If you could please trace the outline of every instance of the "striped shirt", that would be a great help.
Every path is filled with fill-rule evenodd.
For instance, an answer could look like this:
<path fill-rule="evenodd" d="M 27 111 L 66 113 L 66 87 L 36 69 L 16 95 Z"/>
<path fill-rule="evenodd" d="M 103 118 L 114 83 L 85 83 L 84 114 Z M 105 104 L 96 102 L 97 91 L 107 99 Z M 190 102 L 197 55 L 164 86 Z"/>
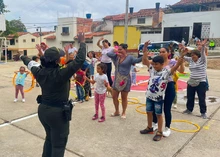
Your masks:
<path fill-rule="evenodd" d="M 207 74 L 206 72 L 207 66 L 207 59 L 205 53 L 205 48 L 203 47 L 201 51 L 201 57 L 195 62 L 193 61 L 191 57 L 186 57 L 185 55 L 184 59 L 189 63 L 189 69 L 191 73 L 190 75 L 190 79 L 199 80 L 201 81 L 199 82 L 206 82 L 206 78 Z"/>

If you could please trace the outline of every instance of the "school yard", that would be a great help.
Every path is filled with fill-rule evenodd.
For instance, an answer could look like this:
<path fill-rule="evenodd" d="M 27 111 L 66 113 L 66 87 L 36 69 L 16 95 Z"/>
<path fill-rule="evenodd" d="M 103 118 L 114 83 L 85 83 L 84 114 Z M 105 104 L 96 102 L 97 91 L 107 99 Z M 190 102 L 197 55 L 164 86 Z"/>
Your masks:
<path fill-rule="evenodd" d="M 67 157 L 156 157 L 198 157 L 203 156 L 212 157 L 216 157 L 220 156 L 220 79 L 220 71 L 209 69 L 208 74 L 210 89 L 207 93 L 208 119 L 203 119 L 199 117 L 199 108 L 197 104 L 192 115 L 183 115 L 182 112 L 185 108 L 185 99 L 186 91 L 183 89 L 178 92 L 178 109 L 172 109 L 173 120 L 186 120 L 191 122 L 192 124 L 184 122 L 173 122 L 171 126 L 184 132 L 172 131 L 170 138 L 164 138 L 159 142 L 152 141 L 153 135 L 140 135 L 139 130 L 143 129 L 147 126 L 146 115 L 141 114 L 134 109 L 140 104 L 132 104 L 128 106 L 127 113 L 127 119 L 122 119 L 118 117 L 113 118 L 109 116 L 114 110 L 113 104 L 111 98 L 106 98 L 106 121 L 102 123 L 90 120 L 94 114 L 94 100 L 92 99 L 82 104 L 76 104 L 73 113 L 70 130 L 69 138 L 65 155 Z M 6 64 L 0 64 L 0 141 L 0 157 L 37 157 L 41 156 L 45 134 L 44 130 L 39 121 L 37 115 L 37 109 L 38 105 L 35 100 L 37 95 L 40 94 L 40 88 L 36 88 L 25 94 L 26 102 L 22 103 L 21 101 L 14 103 L 14 88 L 12 85 L 12 80 L 14 73 L 22 64 L 21 62 L 10 62 Z M 141 90 L 130 91 L 129 97 L 134 97 L 138 99 L 141 104 L 145 103 L 145 92 Z M 146 68 L 142 67 L 139 76 L 148 75 Z M 197 129 L 193 124 L 198 124 L 200 128 L 199 132 L 187 133 Z M 144 80 L 139 80 L 140 86 L 144 86 Z M 145 108 L 140 106 L 139 110 L 144 112 Z M 182 82 L 186 81 L 186 78 L 181 78 Z M 30 84 L 29 77 L 26 82 Z"/>

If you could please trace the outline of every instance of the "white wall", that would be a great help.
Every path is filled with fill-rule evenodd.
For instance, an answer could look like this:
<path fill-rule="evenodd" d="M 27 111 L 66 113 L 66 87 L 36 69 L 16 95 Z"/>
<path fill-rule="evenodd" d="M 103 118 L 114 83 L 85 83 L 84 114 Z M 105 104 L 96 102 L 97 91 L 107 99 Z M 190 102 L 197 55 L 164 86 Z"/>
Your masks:
<path fill-rule="evenodd" d="M 205 23 L 210 22 L 210 38 L 220 38 L 220 33 L 219 29 L 220 23 L 220 11 L 208 11 L 204 12 L 191 12 L 183 13 L 165 14 L 163 16 L 162 29 L 162 33 L 163 35 L 164 27 L 190 27 L 189 38 L 189 39 L 192 38 L 193 28 L 193 23 Z"/>
<path fill-rule="evenodd" d="M 141 34 L 141 43 L 143 43 L 149 40 L 152 42 L 159 41 L 163 41 L 163 37 L 162 34 Z"/>
<path fill-rule="evenodd" d="M 142 26 L 140 25 L 147 26 L 152 26 L 152 21 L 153 23 L 152 19 L 153 21 L 153 17 L 145 17 L 145 23 L 143 24 L 138 24 L 138 18 L 131 18 L 133 19 L 129 20 L 129 24 L 132 25 L 139 25 Z"/>
<path fill-rule="evenodd" d="M 104 31 L 109 31 L 113 32 L 113 21 L 107 20 L 105 20 L 106 26 L 103 28 L 101 29 Z"/>
<path fill-rule="evenodd" d="M 74 17 L 69 17 L 65 18 L 58 18 L 58 25 L 56 31 L 56 40 L 61 41 L 73 41 L 73 39 L 76 35 L 77 31 L 77 19 Z M 62 31 L 63 26 L 64 27 L 69 27 L 69 35 L 61 35 Z"/>

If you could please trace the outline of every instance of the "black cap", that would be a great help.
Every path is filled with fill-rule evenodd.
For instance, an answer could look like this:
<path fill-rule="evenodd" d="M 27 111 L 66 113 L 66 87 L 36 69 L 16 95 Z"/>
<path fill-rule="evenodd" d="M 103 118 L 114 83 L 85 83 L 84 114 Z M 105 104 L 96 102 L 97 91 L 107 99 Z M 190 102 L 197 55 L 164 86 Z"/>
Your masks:
<path fill-rule="evenodd" d="M 55 47 L 50 47 L 52 48 L 48 48 L 45 52 L 44 55 L 45 59 L 49 61 L 50 62 L 56 61 L 59 60 L 60 56 L 60 54 L 59 49 L 58 49 Z"/>
<path fill-rule="evenodd" d="M 39 57 L 37 56 L 33 56 L 32 59 L 32 60 L 36 61 L 34 60 L 39 59 Z"/>

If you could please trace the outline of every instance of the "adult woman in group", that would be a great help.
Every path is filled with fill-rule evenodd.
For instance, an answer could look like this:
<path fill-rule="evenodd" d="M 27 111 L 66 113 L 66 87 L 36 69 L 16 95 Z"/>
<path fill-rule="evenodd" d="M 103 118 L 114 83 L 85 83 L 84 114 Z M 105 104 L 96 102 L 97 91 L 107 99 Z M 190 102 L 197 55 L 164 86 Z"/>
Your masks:
<path fill-rule="evenodd" d="M 131 65 L 141 62 L 142 58 L 135 58 L 132 56 L 127 54 L 127 48 L 128 48 L 127 44 L 120 44 L 118 48 L 118 50 L 116 54 L 114 51 L 112 51 L 106 54 L 112 59 L 115 66 L 115 75 L 112 87 L 112 93 L 113 101 L 115 108 L 115 112 L 111 114 L 112 117 L 121 115 L 120 114 L 119 109 L 119 102 L 118 98 L 120 93 L 121 93 L 122 104 L 122 108 L 123 110 L 121 116 L 121 118 L 125 119 L 126 117 L 127 100 L 128 94 L 130 90 L 131 86 L 131 78 L 130 73 Z"/>
<path fill-rule="evenodd" d="M 206 111 L 207 111 L 206 100 L 205 102 L 206 96 L 206 90 L 207 92 L 206 83 L 206 79 L 207 75 L 206 71 L 207 65 L 207 60 L 205 52 L 206 51 L 206 47 L 205 47 L 207 40 L 205 40 L 200 43 L 201 47 L 201 52 L 198 50 L 193 50 L 190 52 L 191 56 L 192 57 L 184 57 L 184 59 L 188 62 L 189 62 L 190 78 L 187 83 L 187 100 L 186 107 L 187 109 L 182 113 L 191 114 L 194 108 L 195 96 L 196 91 L 199 99 L 199 102 L 201 117 L 205 119 L 207 118 Z M 188 50 L 183 46 L 181 46 L 182 50 Z"/>
<path fill-rule="evenodd" d="M 38 103 L 40 104 L 38 108 L 38 115 L 41 122 L 46 132 L 46 137 L 43 150 L 42 157 L 63 157 L 64 155 L 66 144 L 68 139 L 69 131 L 69 122 L 71 115 L 66 113 L 71 113 L 71 109 L 66 107 L 70 106 L 68 104 L 69 93 L 70 87 L 70 79 L 74 74 L 83 64 L 85 60 L 86 52 L 86 45 L 84 42 L 84 34 L 78 35 L 78 39 L 81 43 L 80 44 L 80 48 L 77 54 L 76 59 L 69 63 L 66 67 L 61 69 L 59 66 L 60 57 L 60 53 L 56 47 L 52 47 L 47 49 L 44 54 L 41 58 L 41 62 L 42 66 L 38 63 L 34 61 L 25 56 L 20 56 L 24 63 L 32 73 L 40 85 L 42 91 L 42 95 L 38 97 Z"/>
<path fill-rule="evenodd" d="M 112 80 L 111 75 L 112 67 L 112 63 L 111 58 L 109 58 L 107 54 L 110 52 L 114 51 L 114 48 L 109 46 L 111 46 L 111 44 L 105 39 L 104 41 L 104 38 L 100 38 L 97 43 L 97 45 L 101 50 L 102 48 L 102 52 L 101 61 L 103 63 L 107 66 L 107 75 L 110 86 L 112 86 L 113 81 Z M 102 40 L 102 46 L 100 43 Z"/>
<path fill-rule="evenodd" d="M 174 101 L 176 95 L 175 86 L 175 82 L 173 81 L 173 77 L 172 75 L 169 79 L 165 93 L 164 104 L 165 123 L 165 129 L 163 133 L 164 136 L 168 137 L 171 133 L 170 127 L 172 118 L 171 110 L 173 101 Z M 164 59 L 164 68 L 170 69 L 178 62 L 174 59 L 169 60 L 170 52 L 168 48 L 161 48 L 160 51 L 160 57 L 161 55 Z M 155 113 L 153 113 L 153 127 L 155 131 L 157 128 L 157 118 Z M 183 73 L 185 68 L 183 63 L 178 69 L 179 72 L 182 73 Z M 147 53 L 144 54 L 142 62 L 145 66 L 146 65 L 146 61 L 145 61 L 148 56 L 147 57 Z M 142 51 L 147 51 L 147 47 L 150 43 L 150 41 L 149 41 L 145 43 L 145 49 Z"/>

